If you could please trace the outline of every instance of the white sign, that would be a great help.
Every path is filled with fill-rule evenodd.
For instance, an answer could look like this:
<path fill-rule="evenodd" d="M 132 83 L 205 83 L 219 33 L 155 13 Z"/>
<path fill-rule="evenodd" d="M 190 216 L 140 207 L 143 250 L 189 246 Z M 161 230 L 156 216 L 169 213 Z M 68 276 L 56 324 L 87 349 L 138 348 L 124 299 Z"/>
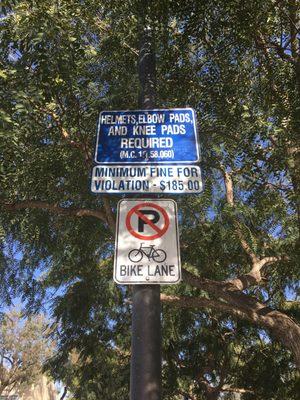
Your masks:
<path fill-rule="evenodd" d="M 118 204 L 118 212 L 114 267 L 114 281 L 120 284 L 175 284 L 179 282 L 181 278 L 181 264 L 180 259 L 176 202 L 169 199 L 162 199 L 158 200 L 154 199 L 145 200 L 137 199 L 123 199 Z"/>
<path fill-rule="evenodd" d="M 137 193 L 141 192 L 146 193 L 172 193 L 176 194 L 189 193 L 198 193 L 202 192 L 202 182 L 200 168 L 199 166 L 145 166 L 141 165 L 137 166 L 94 166 L 92 174 L 91 187 L 92 193 Z"/>

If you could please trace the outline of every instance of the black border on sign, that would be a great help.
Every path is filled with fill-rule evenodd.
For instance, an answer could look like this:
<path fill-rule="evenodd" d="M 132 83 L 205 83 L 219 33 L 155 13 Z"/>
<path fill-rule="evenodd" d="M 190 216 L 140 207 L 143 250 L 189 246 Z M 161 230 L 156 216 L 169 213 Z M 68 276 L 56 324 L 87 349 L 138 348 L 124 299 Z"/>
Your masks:
<path fill-rule="evenodd" d="M 124 285 L 141 285 L 139 284 L 148 285 L 152 284 L 169 285 L 177 284 L 182 280 L 181 273 L 181 262 L 179 241 L 179 237 L 177 209 L 177 203 L 172 199 L 137 199 L 139 198 L 133 199 L 126 199 L 126 198 L 119 201 L 117 207 L 116 235 L 115 243 L 114 260 L 114 266 L 113 279 L 117 284 Z M 165 201 L 172 202 L 174 206 L 175 215 L 175 219 L 176 241 L 177 245 L 178 267 L 178 280 L 171 282 L 149 281 L 144 280 L 136 282 L 121 282 L 116 279 L 117 267 L 118 242 L 119 232 L 119 225 L 120 207 L 122 202 L 131 201 L 150 202 L 148 201 L 155 202 L 160 202 Z"/>
<path fill-rule="evenodd" d="M 194 109 L 190 107 L 182 107 L 184 108 L 157 109 L 153 109 L 145 110 L 147 109 L 133 110 L 105 110 L 101 111 L 99 115 L 97 128 L 96 147 L 95 151 L 94 162 L 98 165 L 109 165 L 136 164 L 134 165 L 141 164 L 153 165 L 162 164 L 191 164 L 200 162 L 200 149 L 198 137 L 197 123 L 196 118 L 196 113 Z M 171 111 L 173 110 L 175 111 L 184 110 L 192 110 L 195 141 L 195 146 L 196 150 L 197 158 L 196 160 L 174 161 L 161 161 L 163 160 L 157 161 L 136 161 L 138 162 L 130 161 L 111 161 L 99 162 L 97 161 L 98 155 L 98 147 L 100 138 L 101 122 L 101 114 L 107 112 L 111 113 L 140 112 Z"/>

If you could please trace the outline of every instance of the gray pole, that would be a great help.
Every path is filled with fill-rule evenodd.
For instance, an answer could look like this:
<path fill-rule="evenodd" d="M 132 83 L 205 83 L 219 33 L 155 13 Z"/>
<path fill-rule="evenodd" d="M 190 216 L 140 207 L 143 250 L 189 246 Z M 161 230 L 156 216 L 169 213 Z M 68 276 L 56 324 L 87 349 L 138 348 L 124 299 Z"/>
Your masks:
<path fill-rule="evenodd" d="M 160 285 L 135 285 L 133 289 L 132 328 L 132 346 L 131 367 L 130 400 L 161 400 L 161 337 L 160 314 Z"/>
<path fill-rule="evenodd" d="M 133 292 L 132 319 L 132 345 L 130 389 L 130 400 L 161 400 L 161 325 L 160 316 L 161 312 L 160 293 L 160 285 L 133 285 Z M 138 66 L 138 70 L 140 83 L 139 108 L 146 109 L 150 109 L 155 107 L 155 56 L 153 48 L 153 37 L 150 25 L 147 25 L 147 21 L 148 1 L 141 1 L 142 25 L 142 30 Z"/>

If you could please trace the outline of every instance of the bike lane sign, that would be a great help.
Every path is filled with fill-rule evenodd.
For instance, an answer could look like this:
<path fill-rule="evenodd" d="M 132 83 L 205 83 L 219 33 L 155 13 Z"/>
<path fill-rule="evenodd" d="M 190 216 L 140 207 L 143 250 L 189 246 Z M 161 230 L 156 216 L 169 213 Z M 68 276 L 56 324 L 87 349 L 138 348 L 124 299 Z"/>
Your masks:
<path fill-rule="evenodd" d="M 181 279 L 181 267 L 179 245 L 177 214 L 177 207 L 175 201 L 168 199 L 123 199 L 118 204 L 118 212 L 114 266 L 114 281 L 120 284 L 177 284 Z"/>

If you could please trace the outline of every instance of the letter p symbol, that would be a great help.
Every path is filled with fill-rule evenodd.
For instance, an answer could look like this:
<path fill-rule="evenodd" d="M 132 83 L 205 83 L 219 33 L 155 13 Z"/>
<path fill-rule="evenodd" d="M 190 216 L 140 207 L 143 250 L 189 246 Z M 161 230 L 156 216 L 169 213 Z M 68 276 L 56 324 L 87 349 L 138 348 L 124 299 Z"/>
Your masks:
<path fill-rule="evenodd" d="M 160 213 L 154 210 L 140 210 L 140 213 L 147 217 L 145 219 L 142 219 L 139 215 L 138 220 L 138 231 L 140 232 L 144 232 L 144 226 L 148 224 L 147 220 L 148 221 L 151 222 L 154 224 L 155 224 L 159 221 L 160 217 Z M 151 218 L 148 217 L 149 215 Z"/>

